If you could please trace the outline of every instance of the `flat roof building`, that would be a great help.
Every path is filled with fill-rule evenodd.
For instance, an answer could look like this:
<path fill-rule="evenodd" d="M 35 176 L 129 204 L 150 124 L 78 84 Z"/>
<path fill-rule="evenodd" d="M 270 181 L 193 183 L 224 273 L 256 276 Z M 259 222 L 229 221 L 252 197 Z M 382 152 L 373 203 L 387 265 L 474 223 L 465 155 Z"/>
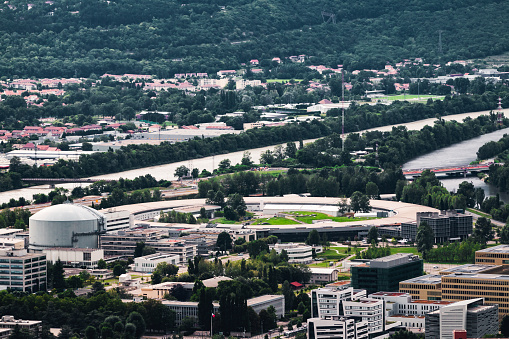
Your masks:
<path fill-rule="evenodd" d="M 476 251 L 475 256 L 475 263 L 485 265 L 509 265 L 509 244 L 497 245 L 499 246 L 490 247 L 480 250 Z"/>
<path fill-rule="evenodd" d="M 411 295 L 412 299 L 417 300 L 441 300 L 441 291 L 442 275 L 424 275 L 426 276 L 421 276 L 402 281 L 399 284 L 399 292 L 407 293 Z"/>
<path fill-rule="evenodd" d="M 423 269 L 423 260 L 417 256 L 409 253 L 399 253 L 388 256 L 372 260 L 367 263 L 350 267 L 352 286 L 357 289 L 366 289 L 368 293 L 373 293 L 379 291 L 399 291 L 399 282 L 422 275 Z"/>
<path fill-rule="evenodd" d="M 311 274 L 310 283 L 313 284 L 322 284 L 336 281 L 338 278 L 338 269 L 333 267 L 329 268 L 323 267 L 310 267 Z"/>
<path fill-rule="evenodd" d="M 4 248 L 0 250 L 0 288 L 8 289 L 15 291 L 34 292 L 46 289 L 47 283 L 47 268 L 46 255 L 41 253 L 27 253 L 26 249 L 17 250 L 13 250 L 9 248 Z"/>
<path fill-rule="evenodd" d="M 164 262 L 170 265 L 178 265 L 180 262 L 180 257 L 178 254 L 158 253 L 153 254 L 135 258 L 134 261 L 134 271 L 139 272 L 150 273 L 154 272 L 158 264 Z"/>
<path fill-rule="evenodd" d="M 435 311 L 426 314 L 425 327 L 425 339 L 432 339 L 438 338 L 445 339 L 453 339 L 453 331 L 458 330 L 466 330 L 469 338 L 480 338 L 490 334 L 498 334 L 499 328 L 497 320 L 498 318 L 498 305 L 485 305 L 483 298 L 476 298 L 474 299 L 464 300 L 447 305 Z"/>
<path fill-rule="evenodd" d="M 448 241 L 452 239 L 463 239 L 472 234 L 473 228 L 473 216 L 462 214 L 455 211 L 441 211 L 440 214 L 437 212 L 416 212 L 416 222 L 406 222 L 401 224 L 401 237 L 414 241 L 415 241 L 417 233 L 417 229 L 421 222 L 427 222 L 429 226 L 433 229 L 436 244 Z"/>
<path fill-rule="evenodd" d="M 310 264 L 313 260 L 312 252 L 314 247 L 306 245 L 293 243 L 281 244 L 282 243 L 277 243 L 269 247 L 273 248 L 280 255 L 284 249 L 287 253 L 289 258 L 288 263 L 293 264 Z"/>
<path fill-rule="evenodd" d="M 69 266 L 78 267 L 93 268 L 97 268 L 98 261 L 104 258 L 104 252 L 102 249 L 84 248 L 67 248 L 59 247 L 57 248 L 52 248 L 44 249 L 42 253 L 46 253 L 47 261 L 54 263 L 60 260 L 64 265 Z"/>

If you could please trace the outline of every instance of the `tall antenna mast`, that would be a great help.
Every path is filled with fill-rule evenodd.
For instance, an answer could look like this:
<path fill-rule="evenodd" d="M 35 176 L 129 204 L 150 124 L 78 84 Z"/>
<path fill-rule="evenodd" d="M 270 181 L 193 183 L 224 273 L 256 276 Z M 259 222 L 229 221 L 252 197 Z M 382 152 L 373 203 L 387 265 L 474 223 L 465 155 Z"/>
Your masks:
<path fill-rule="evenodd" d="M 499 126 L 502 126 L 503 121 L 502 118 L 502 108 L 501 97 L 499 97 L 498 100 L 498 112 L 497 121 Z"/>
<path fill-rule="evenodd" d="M 341 135 L 342 141 L 342 151 L 344 151 L 344 143 L 345 145 L 344 134 L 345 117 L 344 108 L 344 74 L 343 65 L 341 69 L 342 79 L 342 119 L 342 137 Z"/>

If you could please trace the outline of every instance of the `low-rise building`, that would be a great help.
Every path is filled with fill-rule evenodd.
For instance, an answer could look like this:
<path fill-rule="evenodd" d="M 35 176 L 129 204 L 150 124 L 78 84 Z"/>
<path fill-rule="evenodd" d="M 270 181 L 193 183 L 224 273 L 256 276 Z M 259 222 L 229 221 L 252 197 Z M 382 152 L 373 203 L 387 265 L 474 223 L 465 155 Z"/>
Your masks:
<path fill-rule="evenodd" d="M 311 275 L 310 281 L 308 281 L 312 284 L 322 284 L 335 281 L 338 279 L 338 269 L 333 267 L 329 268 L 319 267 L 310 267 Z"/>
<path fill-rule="evenodd" d="M 8 315 L 4 315 L 0 320 L 0 328 L 5 329 L 13 329 L 17 326 L 21 330 L 25 330 L 32 334 L 39 330 L 41 330 L 42 326 L 42 321 L 34 320 L 27 320 L 15 319 L 14 316 Z"/>
<path fill-rule="evenodd" d="M 188 302 L 174 301 L 162 300 L 162 304 L 166 306 L 176 314 L 175 323 L 176 326 L 180 326 L 184 318 L 188 317 L 193 318 L 197 321 L 198 319 L 198 302 Z M 217 314 L 219 311 L 219 303 L 213 303 L 213 313 Z"/>
<path fill-rule="evenodd" d="M 46 253 L 47 261 L 54 263 L 60 260 L 64 265 L 69 266 L 78 267 L 93 268 L 97 268 L 98 261 L 104 258 L 104 252 L 102 249 L 84 248 L 67 248 L 59 247 L 57 248 L 52 248 L 44 249 L 42 253 Z"/>
<path fill-rule="evenodd" d="M 275 308 L 277 317 L 282 318 L 285 313 L 285 299 L 283 295 L 263 295 L 258 297 L 252 298 L 247 300 L 247 306 L 253 308 L 256 313 L 260 313 L 260 311 L 268 309 L 271 306 Z"/>
<path fill-rule="evenodd" d="M 278 243 L 270 246 L 271 250 L 273 248 L 280 255 L 284 249 L 288 255 L 289 260 L 287 261 L 291 264 L 310 264 L 313 260 L 313 247 L 307 245 L 292 243 L 288 243 L 284 244 Z"/>
<path fill-rule="evenodd" d="M 153 273 L 158 264 L 164 262 L 170 265 L 178 265 L 180 262 L 180 257 L 178 254 L 156 253 L 153 254 L 135 258 L 134 261 L 134 271 L 139 272 L 149 273 Z"/>

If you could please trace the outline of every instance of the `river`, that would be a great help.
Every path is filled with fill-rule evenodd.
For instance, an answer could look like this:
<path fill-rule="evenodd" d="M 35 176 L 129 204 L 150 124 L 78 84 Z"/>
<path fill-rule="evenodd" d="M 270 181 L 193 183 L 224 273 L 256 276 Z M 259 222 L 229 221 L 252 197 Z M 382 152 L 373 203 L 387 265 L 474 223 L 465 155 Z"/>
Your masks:
<path fill-rule="evenodd" d="M 204 168 L 211 172 L 213 168 L 217 168 L 220 161 L 224 159 L 229 159 L 232 164 L 240 163 L 243 156 L 244 151 L 226 154 L 163 165 L 155 166 L 92 177 L 92 179 L 116 179 L 121 178 L 132 179 L 139 176 L 150 174 L 157 179 L 175 180 L 174 172 L 177 167 L 184 165 L 190 168 L 198 168 L 201 172 Z M 29 188 L 0 192 L 0 203 L 7 203 L 11 198 L 18 199 L 22 197 L 28 200 L 32 200 L 35 193 L 43 193 L 47 194 L 52 190 L 46 185 L 42 186 L 33 186 Z M 421 129 L 426 125 L 433 125 L 435 118 L 431 118 L 418 121 L 407 123 L 380 127 L 366 130 L 367 131 L 377 130 L 384 131 L 389 131 L 395 126 L 405 126 L 410 130 L 416 130 Z M 473 112 L 447 116 L 443 117 L 444 120 L 452 120 L 461 121 L 467 117 L 475 118 L 483 114 L 488 114 L 489 110 L 488 111 Z M 267 150 L 273 150 L 275 146 L 259 148 L 249 150 L 251 157 L 254 162 L 258 162 L 261 154 Z M 64 184 L 59 186 L 70 190 L 81 184 Z M 309 143 L 316 139 L 304 140 L 304 143 Z M 505 109 L 504 113 L 509 115 L 509 109 Z M 473 152 L 475 159 L 475 153 L 480 145 Z M 499 140 L 495 136 L 491 140 Z"/>
<path fill-rule="evenodd" d="M 481 146 L 490 141 L 497 141 L 503 137 L 503 135 L 509 133 L 509 128 L 506 128 L 487 134 L 446 147 L 418 157 L 402 165 L 404 169 L 411 169 L 437 167 L 458 166 L 467 165 L 471 162 L 476 160 L 476 153 Z M 474 186 L 484 189 L 486 197 L 493 196 L 499 193 L 502 201 L 509 202 L 509 194 L 500 192 L 495 186 L 486 183 L 475 176 L 469 176 L 465 178 L 461 177 L 439 177 L 444 187 L 451 191 L 456 191 L 460 183 L 464 181 L 472 182 Z"/>

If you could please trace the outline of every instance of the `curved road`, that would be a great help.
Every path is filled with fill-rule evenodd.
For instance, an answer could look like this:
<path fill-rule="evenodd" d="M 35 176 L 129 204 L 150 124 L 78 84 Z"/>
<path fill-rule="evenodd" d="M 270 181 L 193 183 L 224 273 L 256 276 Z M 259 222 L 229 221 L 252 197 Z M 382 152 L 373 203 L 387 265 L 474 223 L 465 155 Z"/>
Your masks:
<path fill-rule="evenodd" d="M 193 168 L 198 168 L 200 171 L 204 169 L 210 171 L 218 166 L 219 162 L 224 159 L 230 159 L 232 164 L 240 163 L 243 156 L 244 151 L 239 151 L 215 156 L 156 166 L 108 174 L 91 177 L 93 179 L 116 179 L 120 178 L 133 179 L 139 176 L 150 174 L 157 179 L 174 180 L 178 179 L 174 175 L 175 169 L 182 165 Z M 16 199 L 23 197 L 29 200 L 33 199 L 33 194 L 40 193 L 48 194 L 51 191 L 46 184 L 42 186 L 35 186 L 27 188 L 9 191 L 0 193 L 0 203 L 6 203 L 12 198 Z M 413 122 L 379 127 L 365 130 L 357 133 L 363 133 L 369 131 L 389 131 L 396 126 L 405 126 L 410 130 L 417 130 L 421 129 L 426 125 L 433 125 L 436 118 L 431 118 Z M 474 118 L 484 114 L 489 114 L 489 111 L 480 111 L 447 116 L 441 118 L 447 121 L 453 120 L 460 121 L 467 117 Z M 267 150 L 273 150 L 276 145 L 273 146 L 258 148 L 248 150 L 251 154 L 252 159 L 257 162 L 263 152 Z M 63 184 L 58 186 L 71 190 L 81 184 Z M 312 142 L 317 139 L 310 139 L 303 142 L 308 143 Z M 509 113 L 509 109 L 505 109 L 504 114 Z"/>

